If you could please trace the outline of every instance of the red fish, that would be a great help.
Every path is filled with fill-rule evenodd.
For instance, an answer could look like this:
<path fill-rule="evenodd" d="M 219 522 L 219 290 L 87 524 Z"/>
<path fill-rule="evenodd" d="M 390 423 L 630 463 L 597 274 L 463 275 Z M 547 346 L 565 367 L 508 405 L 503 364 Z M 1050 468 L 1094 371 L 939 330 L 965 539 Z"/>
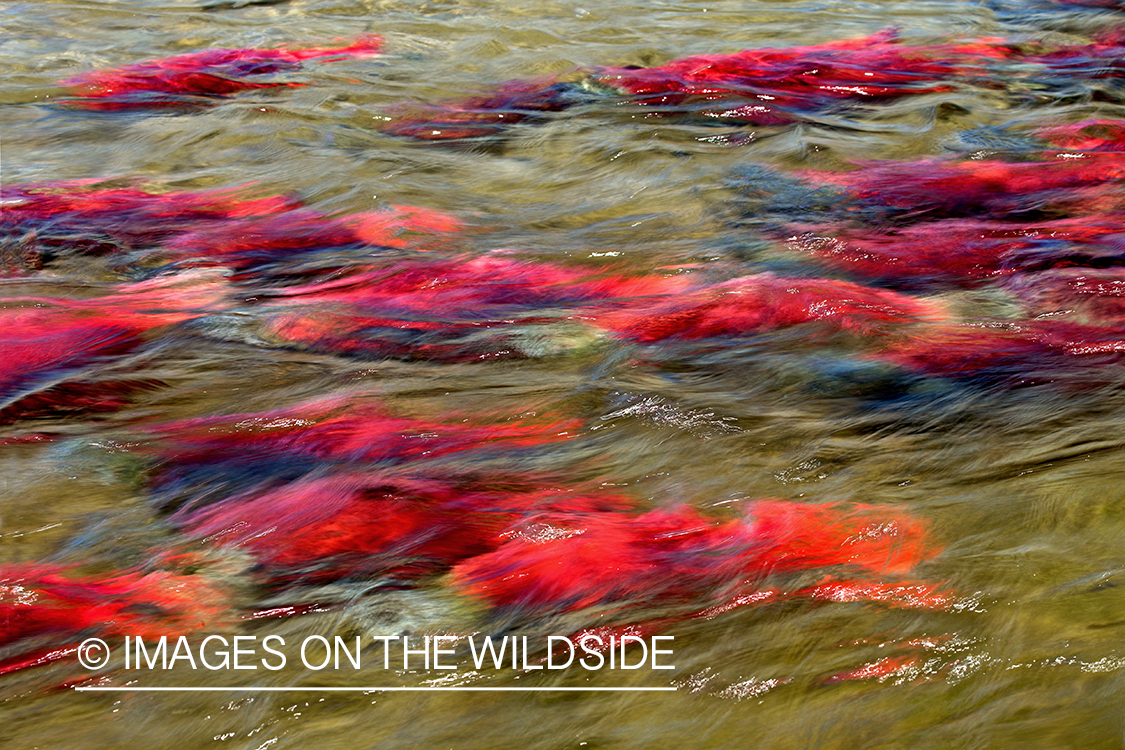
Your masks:
<path fill-rule="evenodd" d="M 423 140 L 448 140 L 493 135 L 513 124 L 540 118 L 547 113 L 562 111 L 588 97 L 578 87 L 551 81 L 513 81 L 501 85 L 495 93 L 441 105 L 411 105 L 391 107 L 387 113 L 391 120 L 381 128 L 391 134 Z"/>
<path fill-rule="evenodd" d="M 432 109 L 428 116 L 404 117 L 386 127 L 390 132 L 425 139 L 445 139 L 487 134 L 538 111 L 555 111 L 591 99 L 590 91 L 630 95 L 643 104 L 681 108 L 695 107 L 704 115 L 742 124 L 774 125 L 792 122 L 796 112 L 814 110 L 828 103 L 848 99 L 883 99 L 949 90 L 949 84 L 933 84 L 935 78 L 967 74 L 966 65 L 978 62 L 978 57 L 1000 58 L 1006 55 L 986 45 L 953 45 L 931 48 L 913 48 L 896 44 L 893 31 L 873 36 L 806 47 L 754 49 L 727 55 L 703 55 L 681 59 L 653 68 L 602 68 L 588 75 L 582 86 L 553 82 L 510 82 L 498 94 Z"/>
<path fill-rule="evenodd" d="M 514 492 L 508 479 L 491 488 L 487 481 L 421 478 L 375 472 L 363 474 L 347 473 L 323 477 L 310 476 L 277 489 L 258 489 L 199 510 L 178 512 L 172 520 L 186 533 L 205 541 L 249 551 L 272 579 L 330 580 L 383 573 L 406 579 L 441 571 L 459 561 L 493 550 L 505 541 L 505 531 L 519 518 L 534 510 L 607 510 L 622 505 L 620 499 L 540 490 Z"/>
<path fill-rule="evenodd" d="M 955 378 L 973 378 L 983 375 L 1004 376 L 1028 383 L 1050 381 L 1063 371 L 1097 378 L 1098 365 L 1120 362 L 1125 349 L 1125 335 L 1120 328 L 1088 325 L 1061 320 L 1043 319 L 1037 320 L 987 321 L 936 327 L 923 333 L 902 338 L 889 345 L 885 351 L 873 356 L 924 374 Z"/>
<path fill-rule="evenodd" d="M 1045 127 L 1038 130 L 1037 135 L 1055 146 L 1074 151 L 1125 151 L 1125 122 L 1114 120 L 1090 119 L 1081 122 Z"/>
<path fill-rule="evenodd" d="M 453 316 L 489 317 L 488 308 L 547 307 L 563 302 L 637 297 L 676 293 L 689 287 L 693 280 L 683 275 L 628 277 L 605 274 L 603 270 L 530 261 L 495 252 L 471 258 L 395 260 L 382 267 L 368 266 L 346 276 L 325 282 L 276 290 L 262 297 L 278 305 L 307 304 L 340 304 L 370 310 L 438 311 Z"/>
<path fill-rule="evenodd" d="M 341 217 L 330 217 L 310 209 L 297 209 L 271 215 L 229 219 L 212 222 L 169 239 L 160 253 L 189 265 L 219 265 L 240 269 L 263 263 L 285 259 L 295 254 L 335 248 L 371 246 L 402 249 L 427 250 L 439 247 L 449 233 L 462 225 L 452 217 L 425 209 L 395 205 L 388 210 Z"/>
<path fill-rule="evenodd" d="M 731 54 L 691 56 L 656 67 L 606 67 L 568 77 L 581 79 L 579 83 L 519 81 L 509 82 L 498 93 L 434 107 L 392 110 L 387 131 L 420 139 L 440 140 L 492 134 L 511 123 L 607 98 L 612 104 L 623 95 L 640 104 L 657 108 L 652 114 L 693 114 L 726 123 L 755 126 L 785 125 L 841 102 L 887 101 L 901 97 L 949 91 L 968 79 L 978 86 L 994 86 L 997 78 L 1028 79 L 1036 89 L 1046 90 L 1071 80 L 1121 77 L 1125 71 L 1118 63 L 1125 51 L 1120 33 L 1106 33 L 1089 44 L 1053 46 L 990 38 L 943 44 L 909 46 L 898 43 L 893 31 L 862 38 L 806 47 L 753 49 Z"/>
<path fill-rule="evenodd" d="M 470 450 L 480 452 L 494 446 L 512 448 L 537 446 L 575 436 L 580 426 L 580 421 L 512 420 L 491 425 L 469 424 L 450 413 L 444 422 L 394 416 L 376 401 L 353 395 L 324 397 L 274 411 L 201 418 L 145 427 L 144 433 L 161 438 L 153 450 L 180 465 L 187 463 L 253 463 L 269 460 L 312 459 L 321 462 L 397 462 Z"/>
<path fill-rule="evenodd" d="M 836 268 L 871 279 L 887 282 L 930 282 L 965 283 L 1016 273 L 1071 266 L 1125 265 L 1125 228 L 1119 216 L 1092 216 L 1085 218 L 1023 223 L 970 219 L 950 219 L 879 230 L 850 227 L 838 228 L 819 228 L 788 238 L 786 245 L 791 250 L 811 256 Z"/>
<path fill-rule="evenodd" d="M 61 82 L 77 99 L 65 103 L 90 109 L 122 109 L 172 105 L 186 101 L 202 103 L 248 89 L 305 85 L 300 83 L 264 80 L 263 76 L 300 69 L 305 61 L 317 58 L 338 58 L 377 55 L 383 40 L 377 36 L 365 36 L 348 45 L 302 49 L 213 49 L 138 63 L 118 68 L 87 72 Z"/>
<path fill-rule="evenodd" d="M 1049 214 L 1071 209 L 1087 212 L 1110 212 L 1122 205 L 1122 197 L 1111 189 L 1125 179 L 1125 153 L 1092 153 L 1074 158 L 1059 158 L 1053 161 L 1012 163 L 993 160 L 954 161 L 933 159 L 917 162 L 875 162 L 861 164 L 859 169 L 845 173 L 813 172 L 799 173 L 807 180 L 838 185 L 864 204 L 894 211 L 907 217 L 922 218 L 960 216 L 997 218 L 1007 216 Z"/>
<path fill-rule="evenodd" d="M 97 188 L 80 182 L 6 187 L 0 193 L 5 208 L 0 214 L 0 233 L 23 243 L 26 251 L 42 259 L 58 251 L 102 255 L 142 251 L 189 265 L 220 265 L 239 269 L 286 258 L 297 253 L 349 246 L 362 247 L 373 246 L 426 251 L 441 247 L 462 226 L 456 218 L 428 209 L 404 206 L 349 216 L 329 216 L 302 205 L 298 200 L 286 197 L 242 198 L 248 187 L 206 191 L 151 192 L 134 188 Z"/>
<path fill-rule="evenodd" d="M 515 354 L 515 349 L 505 336 L 514 326 L 564 321 L 598 304 L 643 306 L 659 295 L 673 294 L 688 288 L 693 280 L 687 275 L 630 277 L 602 274 L 599 270 L 524 261 L 496 254 L 471 259 L 402 261 L 325 282 L 273 290 L 259 296 L 278 312 L 269 316 L 268 331 L 282 340 L 319 350 L 349 354 L 422 357 L 436 359 L 471 359 Z"/>
<path fill-rule="evenodd" d="M 12 298 L 0 301 L 0 321 L 4 324 L 0 337 L 0 357 L 5 363 L 0 379 L 0 399 L 4 402 L 3 413 L 10 417 L 29 415 L 41 408 L 64 406 L 63 402 L 78 395 L 72 386 L 56 384 L 60 378 L 71 379 L 87 365 L 103 357 L 124 352 L 137 345 L 143 333 L 157 327 L 183 321 L 221 308 L 225 305 L 226 285 L 212 274 L 193 273 L 121 286 L 113 293 L 89 300 L 34 297 Z M 78 403 L 89 397 L 91 405 L 113 406 L 130 389 L 128 385 L 112 382 L 94 383 L 91 394 L 79 397 Z M 53 384 L 50 389 L 36 393 L 44 384 Z"/>
<path fill-rule="evenodd" d="M 619 336 L 646 343 L 676 338 L 686 339 L 753 334 L 803 324 L 821 324 L 834 330 L 869 335 L 914 322 L 945 318 L 945 313 L 938 305 L 892 291 L 837 280 L 792 278 L 761 274 L 739 278 L 642 308 L 626 308 L 595 316 L 595 322 Z"/>
<path fill-rule="evenodd" d="M 348 278 L 297 289 L 291 301 L 318 301 L 322 307 L 314 314 L 295 312 L 272 316 L 268 329 L 279 338 L 323 351 L 446 359 L 486 357 L 515 354 L 505 334 L 512 324 L 548 323 L 559 318 L 552 308 L 568 312 L 567 318 L 641 343 L 751 334 L 816 322 L 837 331 L 868 335 L 902 324 L 945 318 L 945 312 L 937 305 L 899 293 L 842 281 L 777 277 L 766 273 L 711 285 L 696 284 L 690 276 L 583 279 L 581 270 L 486 260 L 481 266 L 470 262 L 434 279 L 435 266 L 421 265 L 399 270 L 376 285 L 368 273 L 357 276 L 364 284 Z"/>
<path fill-rule="evenodd" d="M 70 252 L 100 255 L 155 248 L 172 237 L 213 223 L 252 217 L 282 214 L 300 208 L 296 201 L 281 197 L 249 198 L 239 197 L 240 190 L 185 191 L 151 192 L 135 188 L 106 188 L 75 181 L 50 184 L 35 184 L 0 188 L 0 235 L 24 243 L 26 250 L 39 256 Z"/>
<path fill-rule="evenodd" d="M 503 85 L 496 93 L 442 105 L 392 110 L 387 132 L 431 141 L 493 134 L 510 124 L 607 97 L 627 96 L 636 103 L 660 108 L 659 113 L 692 113 L 730 123 L 761 126 L 786 124 L 838 102 L 886 101 L 901 97 L 949 91 L 966 79 L 985 86 L 998 75 L 1070 79 L 1076 76 L 1095 78 L 1121 75 L 1114 62 L 1123 55 L 1121 40 L 1111 35 L 1086 45 L 1034 46 L 993 37 L 943 44 L 909 46 L 899 43 L 893 30 L 861 38 L 803 47 L 750 49 L 730 54 L 696 55 L 653 67 L 607 67 L 568 76 L 581 82 L 516 80 Z M 1020 69 L 1007 71 L 1004 65 L 1015 62 Z"/>
<path fill-rule="evenodd" d="M 716 102 L 746 96 L 769 111 L 776 106 L 810 110 L 841 99 L 874 100 L 951 90 L 950 84 L 934 82 L 983 72 L 982 61 L 1002 59 L 1010 54 L 993 40 L 976 44 L 914 47 L 898 44 L 893 30 L 862 38 L 804 47 L 752 49 L 725 55 L 701 55 L 679 59 L 654 68 L 606 68 L 592 75 L 595 82 L 641 98 L 646 103 L 679 106 L 691 98 Z M 738 118 L 734 111 L 722 109 L 716 116 Z"/>
<path fill-rule="evenodd" d="M 384 469 L 457 454 L 485 458 L 530 450 L 575 437 L 581 428 L 578 420 L 514 419 L 488 424 L 446 413 L 447 422 L 393 416 L 378 401 L 358 395 L 323 397 L 275 411 L 203 418 L 145 427 L 136 452 L 160 459 L 150 472 L 150 480 L 160 502 L 167 506 L 191 507 L 235 494 L 253 494 L 330 471 L 355 472 L 359 467 Z"/>
<path fill-rule="evenodd" d="M 659 67 L 600 68 L 587 75 L 580 85 L 551 80 L 507 82 L 496 93 L 446 105 L 391 111 L 395 119 L 384 128 L 389 132 L 428 140 L 443 140 L 491 134 L 506 126 L 546 112 L 557 111 L 607 95 L 627 95 L 646 105 L 698 110 L 704 115 L 742 124 L 775 125 L 792 122 L 796 112 L 815 110 L 829 103 L 844 100 L 877 100 L 950 90 L 949 83 L 934 83 L 935 79 L 966 75 L 984 59 L 1004 58 L 1007 53 L 985 43 L 916 48 L 896 44 L 894 31 L 851 40 L 805 47 L 756 49 L 725 55 L 703 55 L 676 60 Z"/>
<path fill-rule="evenodd" d="M 689 509 L 651 511 L 637 517 L 616 513 L 546 515 L 493 551 L 455 565 L 452 578 L 459 589 L 494 605 L 555 613 L 597 607 L 628 608 L 700 602 L 720 591 L 725 599 L 754 595 L 763 579 L 802 571 L 844 567 L 856 572 L 881 575 L 902 573 L 933 552 L 924 540 L 924 527 L 916 520 L 870 509 L 804 505 L 777 501 L 762 501 L 751 504 L 746 517 L 723 521 L 708 519 Z"/>
<path fill-rule="evenodd" d="M 68 657 L 76 660 L 74 644 L 83 636 L 90 635 L 104 639 L 124 635 L 158 638 L 164 636 L 177 637 L 208 627 L 214 629 L 231 621 L 229 605 L 230 593 L 202 575 L 186 575 L 160 570 L 145 573 L 129 571 L 98 577 L 76 575 L 67 568 L 42 565 L 0 565 L 0 645 L 8 649 L 23 648 L 23 652 L 0 663 L 0 674 L 6 673 Z M 44 647 L 44 641 L 66 644 L 62 646 Z"/>
<path fill-rule="evenodd" d="M 1003 289 L 1013 294 L 1024 304 L 1028 317 L 1061 317 L 1101 325 L 1119 326 L 1125 323 L 1125 268 L 1088 268 L 1079 267 L 1054 269 L 1039 273 L 1014 275 L 1004 279 Z"/>

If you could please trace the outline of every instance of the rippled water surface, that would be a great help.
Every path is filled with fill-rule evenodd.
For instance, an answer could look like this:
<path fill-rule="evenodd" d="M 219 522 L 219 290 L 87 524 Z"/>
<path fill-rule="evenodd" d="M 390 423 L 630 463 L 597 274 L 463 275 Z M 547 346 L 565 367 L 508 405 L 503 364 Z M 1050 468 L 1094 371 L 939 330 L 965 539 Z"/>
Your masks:
<path fill-rule="evenodd" d="M 180 614 L 151 634 L 323 636 L 516 634 L 535 641 L 606 627 L 674 637 L 674 670 L 383 670 L 381 646 L 365 645 L 364 669 L 249 671 L 81 669 L 73 653 L 0 675 L 0 740 L 4 747 L 1108 748 L 1122 746 L 1125 595 L 1122 367 L 1113 344 L 1101 356 L 1064 353 L 920 370 L 894 352 L 947 350 L 946 325 L 970 336 L 1052 321 L 1092 323 L 1084 302 L 1049 293 L 1076 266 L 958 282 L 864 276 L 795 250 L 793 237 L 852 229 L 899 232 L 911 223 L 897 214 L 871 224 L 837 218 L 846 196 L 815 173 L 845 173 L 868 161 L 1058 161 L 1034 135 L 1041 126 L 1123 115 L 1120 79 L 1094 72 L 1035 74 L 1029 61 L 943 77 L 941 90 L 882 101 L 843 99 L 780 124 L 756 125 L 601 93 L 495 131 L 459 140 L 409 139 L 383 129 L 412 108 L 488 95 L 510 80 L 580 84 L 598 67 L 657 66 L 691 55 L 821 44 L 896 28 L 903 44 L 923 46 L 994 37 L 1041 45 L 1082 45 L 1125 20 L 1114 12 L 1045 2 L 350 2 L 346 0 L 0 3 L 0 183 L 7 188 L 75 181 L 158 194 L 220 189 L 245 200 L 286 195 L 328 221 L 410 205 L 451 217 L 401 244 L 346 245 L 242 266 L 150 252 L 145 242 L 94 252 L 81 242 L 112 235 L 134 219 L 127 209 L 60 240 L 49 226 L 4 225 L 4 311 L 74 309 L 44 326 L 135 315 L 132 344 L 6 383 L 0 446 L 0 601 L 12 619 L 59 588 L 42 576 L 117 582 L 63 608 L 91 613 L 79 627 L 45 627 L 0 645 L 5 665 L 101 635 L 115 648 L 134 631 L 114 618 L 151 616 L 143 596 L 123 614 L 96 605 L 137 593 L 121 580 L 168 575 L 161 597 L 181 593 Z M 494 498 L 463 509 L 460 497 L 605 498 L 595 511 L 521 510 L 485 530 L 534 548 L 552 534 L 593 540 L 582 554 L 559 551 L 570 580 L 588 581 L 596 602 L 519 593 L 503 602 L 472 588 L 479 553 L 323 552 L 356 525 L 377 536 L 385 523 L 351 516 L 317 537 L 283 493 L 339 481 L 368 493 L 453 493 L 453 516 L 411 532 L 442 547 L 469 513 L 500 514 Z M 60 81 L 91 71 L 213 48 L 271 48 L 342 44 L 371 33 L 385 39 L 380 56 L 327 58 L 271 77 L 308 86 L 250 89 L 198 107 L 92 109 L 66 104 Z M 763 272 L 790 279 L 794 296 L 818 278 L 865 285 L 918 306 L 898 319 L 860 327 L 812 319 L 694 338 L 639 335 L 648 308 Z M 771 498 L 832 515 L 823 545 L 860 545 L 885 532 L 917 550 L 858 567 L 839 556 L 726 570 L 730 532 L 636 567 L 595 526 L 682 514 L 648 539 L 745 528 Z M 356 328 L 291 291 L 399 262 L 433 275 L 399 318 L 382 310 Z M 74 692 L 72 686 L 467 686 L 676 687 L 675 692 Z M 1075 201 L 1040 196 L 1027 216 L 981 208 L 928 218 L 939 248 L 956 220 L 1028 222 L 1123 214 L 1086 205 L 1119 191 L 1117 172 Z M 458 267 L 483 260 L 530 269 L 489 305 L 426 294 Z M 299 447 L 328 412 L 397 422 L 387 429 L 415 448 L 387 448 L 361 429 L 344 456 Z M 554 272 L 586 280 L 644 279 L 659 287 L 622 302 L 519 297 Z M 61 341 L 37 339 L 4 355 L 14 372 Z M 828 584 L 915 587 L 909 596 L 816 589 Z M 501 562 L 497 581 L 527 576 L 518 554 Z M 294 428 L 283 447 L 245 436 Z M 244 506 L 266 515 L 260 525 L 221 513 Z M 1103 266 L 1120 267 L 1115 234 Z M 755 603 L 746 592 L 786 592 Z M 1121 316 L 1097 327 L 1112 336 Z"/>

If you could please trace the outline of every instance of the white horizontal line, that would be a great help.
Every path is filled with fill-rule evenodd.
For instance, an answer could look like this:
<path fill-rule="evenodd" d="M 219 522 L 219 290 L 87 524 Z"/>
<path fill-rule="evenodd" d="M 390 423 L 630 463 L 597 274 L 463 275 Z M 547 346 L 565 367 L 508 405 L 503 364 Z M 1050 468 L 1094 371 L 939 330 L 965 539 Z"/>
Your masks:
<path fill-rule="evenodd" d="M 365 687 L 257 687 L 253 686 L 239 687 L 155 687 L 87 686 L 73 688 L 77 691 L 90 692 L 225 692 L 234 691 L 267 692 L 309 691 L 326 692 L 425 692 L 448 691 L 507 692 L 583 691 L 590 692 L 633 692 L 676 691 L 677 687 L 485 687 L 481 686 L 421 687 L 398 686 L 392 687 L 369 686 Z"/>

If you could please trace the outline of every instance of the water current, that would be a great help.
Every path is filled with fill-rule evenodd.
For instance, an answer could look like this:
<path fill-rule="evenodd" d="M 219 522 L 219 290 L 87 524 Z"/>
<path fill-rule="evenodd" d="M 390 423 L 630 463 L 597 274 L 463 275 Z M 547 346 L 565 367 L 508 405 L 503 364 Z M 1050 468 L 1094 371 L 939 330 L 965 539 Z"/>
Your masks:
<path fill-rule="evenodd" d="M 1116 748 L 1125 743 L 1125 454 L 1122 157 L 1124 16 L 1107 3 L 928 2 L 542 1 L 0 1 L 0 746 L 7 748 Z M 528 646 L 516 662 L 473 663 L 484 638 Z M 580 650 L 565 669 L 565 643 L 630 636 L 626 651 Z M 767 49 L 726 79 L 719 56 L 676 67 L 673 60 Z M 187 57 L 205 50 L 313 50 L 315 55 Z M 90 669 L 79 661 L 90 638 L 101 638 L 113 656 Z M 320 665 L 337 638 L 363 661 Z M 425 643 L 451 649 L 427 669 Z"/>

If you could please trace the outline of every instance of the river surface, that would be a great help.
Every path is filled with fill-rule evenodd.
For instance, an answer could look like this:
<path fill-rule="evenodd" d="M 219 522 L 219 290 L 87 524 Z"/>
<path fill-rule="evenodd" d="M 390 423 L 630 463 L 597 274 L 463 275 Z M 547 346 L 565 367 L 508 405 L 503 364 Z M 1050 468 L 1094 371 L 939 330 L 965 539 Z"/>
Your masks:
<path fill-rule="evenodd" d="M 1125 743 L 1125 372 L 1115 360 L 1047 371 L 1033 361 L 983 378 L 905 373 L 878 362 L 865 335 L 800 325 L 706 339 L 638 344 L 562 319 L 519 326 L 504 348 L 474 357 L 339 351 L 278 340 L 263 329 L 254 269 L 236 274 L 221 265 L 184 272 L 228 295 L 222 309 L 143 332 L 141 345 L 75 377 L 144 380 L 115 408 L 38 413 L 5 422 L 0 457 L 0 562 L 10 570 L 51 566 L 87 580 L 174 568 L 169 556 L 192 556 L 191 576 L 227 593 L 181 623 L 190 637 L 279 634 L 291 648 L 281 670 L 124 669 L 119 658 L 128 627 L 45 632 L 35 646 L 62 648 L 99 634 L 116 650 L 111 666 L 90 673 L 72 655 L 0 676 L 0 745 L 6 748 L 924 748 L 1113 748 Z M 163 193 L 231 188 L 251 197 L 289 196 L 325 216 L 348 216 L 406 205 L 441 212 L 460 222 L 445 248 L 401 252 L 456 259 L 493 257 L 608 274 L 721 281 L 754 274 L 850 277 L 795 261 L 771 227 L 783 220 L 814 223 L 802 206 L 763 207 L 758 197 L 800 170 L 844 171 L 869 160 L 1025 158 L 1035 126 L 1125 115 L 1112 80 L 1072 79 L 1057 89 L 1027 79 L 966 77 L 930 94 L 820 108 L 789 124 L 747 125 L 598 97 L 517 123 L 490 137 L 417 141 L 380 130 L 400 109 L 484 95 L 516 79 L 578 81 L 598 66 L 656 66 L 684 56 L 827 43 L 896 28 L 904 44 L 929 45 L 987 37 L 1083 44 L 1125 16 L 1064 5 L 972 2 L 530 2 L 294 0 L 290 2 L 106 2 L 0 2 L 0 182 L 9 187 L 77 180 Z M 620 517 L 679 508 L 709 519 L 740 518 L 764 498 L 915 524 L 926 551 L 893 572 L 810 565 L 783 575 L 759 571 L 754 585 L 795 595 L 724 608 L 724 591 L 694 589 L 671 605 L 662 597 L 581 607 L 486 604 L 459 588 L 448 564 L 398 578 L 360 561 L 358 574 L 270 579 L 250 538 L 227 545 L 182 521 L 187 510 L 218 506 L 267 474 L 280 486 L 337 471 L 312 461 L 298 480 L 283 456 L 215 457 L 177 475 L 177 447 L 151 449 L 154 426 L 223 415 L 268 414 L 342 394 L 419 424 L 567 424 L 565 438 L 413 459 L 405 469 L 487 485 L 536 481 L 556 492 L 618 493 L 633 503 Z M 309 86 L 250 89 L 203 108 L 99 111 L 61 104 L 59 81 L 90 71 L 212 48 L 269 48 L 340 44 L 373 33 L 385 39 L 381 56 L 328 59 L 279 76 Z M 388 670 L 373 635 L 570 636 L 605 623 L 673 638 L 672 670 L 539 670 L 528 667 L 472 670 L 464 647 L 452 672 L 400 667 L 401 649 Z M 29 298 L 93 300 L 168 272 L 157 264 L 112 254 L 64 252 L 0 281 L 6 307 L 35 305 Z M 1020 318 L 1020 291 L 991 285 L 883 285 L 969 322 Z M 364 639 L 363 669 L 308 669 L 291 646 L 311 635 Z M 828 579 L 917 585 L 933 600 L 798 595 Z M 367 692 L 75 692 L 74 686 L 371 687 Z M 376 687 L 525 687 L 676 688 L 672 691 L 530 692 L 377 692 Z M 575 563 L 573 576 L 611 582 L 618 563 L 613 553 Z M 6 262 L 35 239 L 7 235 Z"/>

